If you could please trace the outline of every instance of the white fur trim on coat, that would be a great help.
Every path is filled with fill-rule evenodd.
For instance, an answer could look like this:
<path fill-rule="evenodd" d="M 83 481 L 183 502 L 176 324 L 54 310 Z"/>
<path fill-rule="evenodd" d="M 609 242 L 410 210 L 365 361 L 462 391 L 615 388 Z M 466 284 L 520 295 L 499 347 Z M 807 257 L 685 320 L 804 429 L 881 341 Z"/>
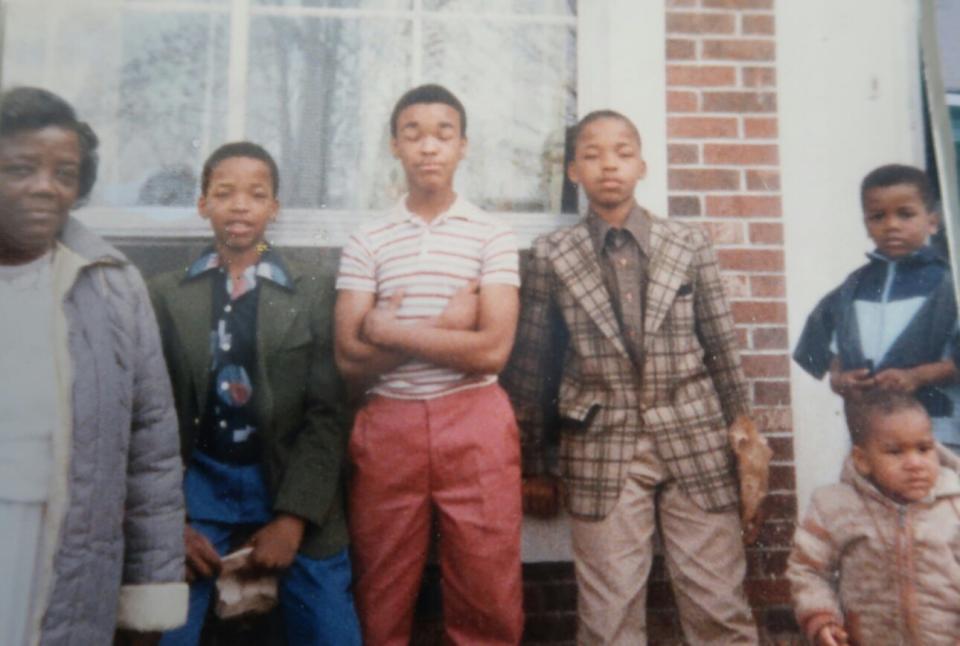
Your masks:
<path fill-rule="evenodd" d="M 189 586 L 185 583 L 172 583 L 125 585 L 121 586 L 117 623 L 118 627 L 142 632 L 163 631 L 179 627 L 186 622 L 189 596 Z"/>

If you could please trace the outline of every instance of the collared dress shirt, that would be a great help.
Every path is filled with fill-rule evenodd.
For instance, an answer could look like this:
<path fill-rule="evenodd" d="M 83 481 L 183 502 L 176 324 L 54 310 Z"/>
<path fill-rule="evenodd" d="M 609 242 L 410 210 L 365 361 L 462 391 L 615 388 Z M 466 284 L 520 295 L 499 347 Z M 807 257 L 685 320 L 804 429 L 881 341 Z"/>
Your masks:
<path fill-rule="evenodd" d="M 273 517 L 271 497 L 267 489 L 260 464 L 261 450 L 254 411 L 257 326 L 256 322 L 259 294 L 259 281 L 266 279 L 288 289 L 292 283 L 280 257 L 267 248 L 258 263 L 247 268 L 241 277 L 234 279 L 225 272 L 215 251 L 211 247 L 195 261 L 188 271 L 185 280 L 196 280 L 211 272 L 217 272 L 211 281 L 212 299 L 210 340 L 211 356 L 207 413 L 202 421 L 198 445 L 187 468 L 185 486 L 188 515 L 191 519 L 231 523 L 265 523 Z"/>
<path fill-rule="evenodd" d="M 593 212 L 588 215 L 588 224 L 608 292 L 629 352 L 638 369 L 642 366 L 643 358 L 644 297 L 646 290 L 649 260 L 650 234 L 649 227 L 642 215 L 641 207 L 635 205 L 620 227 L 614 227 Z"/>

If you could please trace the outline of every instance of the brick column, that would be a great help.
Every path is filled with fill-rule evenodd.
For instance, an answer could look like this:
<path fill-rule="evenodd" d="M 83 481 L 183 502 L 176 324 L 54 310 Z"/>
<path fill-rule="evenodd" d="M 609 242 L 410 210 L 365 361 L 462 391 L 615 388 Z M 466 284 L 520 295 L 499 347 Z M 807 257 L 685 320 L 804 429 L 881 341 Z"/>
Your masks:
<path fill-rule="evenodd" d="M 769 519 L 757 545 L 749 550 L 748 594 L 766 638 L 793 633 L 788 587 L 782 576 L 795 522 L 796 511 L 789 382 L 789 365 L 778 142 L 775 21 L 773 0 L 666 0 L 666 20 L 669 216 L 691 220 L 705 226 L 716 246 L 738 329 L 743 365 L 751 386 L 756 415 L 775 452 L 767 510 Z M 669 600 L 652 598 L 652 611 L 667 640 L 676 629 Z"/>

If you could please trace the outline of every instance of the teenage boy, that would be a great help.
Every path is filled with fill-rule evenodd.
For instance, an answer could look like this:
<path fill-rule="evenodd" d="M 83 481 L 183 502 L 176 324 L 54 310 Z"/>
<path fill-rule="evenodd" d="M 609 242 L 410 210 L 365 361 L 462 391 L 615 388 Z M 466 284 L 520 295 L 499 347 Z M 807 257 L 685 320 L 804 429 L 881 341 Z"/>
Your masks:
<path fill-rule="evenodd" d="M 264 239 L 266 227 L 278 214 L 278 168 L 268 152 L 254 143 L 229 143 L 214 151 L 203 166 L 199 212 L 212 226 L 215 242 L 186 269 L 159 276 L 151 286 L 179 418 L 184 461 L 188 527 L 185 536 L 188 576 L 191 580 L 188 625 L 163 637 L 162 645 L 197 645 L 223 555 L 243 545 L 252 546 L 247 568 L 253 573 L 273 572 L 279 575 L 279 601 L 288 643 L 299 645 L 329 644 L 360 645 L 360 632 L 350 592 L 351 574 L 341 487 L 341 464 L 349 428 L 340 404 L 343 390 L 334 368 L 332 340 L 333 283 L 289 264 Z"/>
<path fill-rule="evenodd" d="M 524 281 L 518 338 L 504 382 L 513 399 L 523 436 L 525 501 L 533 512 L 551 508 L 558 487 L 544 464 L 543 438 L 560 430 L 559 465 L 571 527 L 578 591 L 578 644 L 645 644 L 646 590 L 658 522 L 686 640 L 694 644 L 756 644 L 758 635 L 742 587 L 745 570 L 735 466 L 726 428 L 748 410 L 747 387 L 739 364 L 733 327 L 713 251 L 699 228 L 653 217 L 634 200 L 634 188 L 646 172 L 637 128 L 621 114 L 606 109 L 585 115 L 575 129 L 575 155 L 568 168 L 568 177 L 583 188 L 589 201 L 589 214 L 579 223 L 535 240 Z"/>
<path fill-rule="evenodd" d="M 824 297 L 809 316 L 793 356 L 799 365 L 818 379 L 829 371 L 831 388 L 840 395 L 851 397 L 871 388 L 914 394 L 931 416 L 935 438 L 955 451 L 960 451 L 960 387 L 956 386 L 957 368 L 952 358 L 960 349 L 957 333 L 957 312 L 949 265 L 929 244 L 929 236 L 937 231 L 938 221 L 933 190 L 925 173 L 916 167 L 892 164 L 873 169 L 862 181 L 860 194 L 866 231 L 877 248 L 867 255 L 870 261 L 849 275 L 842 284 Z"/>
<path fill-rule="evenodd" d="M 409 192 L 385 217 L 359 227 L 344 248 L 337 282 L 336 335 L 337 364 L 345 378 L 368 396 L 357 413 L 349 448 L 353 469 L 349 495 L 349 519 L 355 564 L 355 594 L 366 644 L 407 646 L 410 637 L 413 610 L 430 541 L 431 513 L 436 510 L 446 639 L 453 644 L 518 644 L 523 630 L 520 560 L 521 488 L 516 424 L 508 399 L 496 379 L 512 348 L 518 307 L 518 257 L 513 231 L 456 194 L 453 187 L 454 174 L 467 146 L 465 110 L 459 100 L 442 86 L 426 85 L 410 90 L 398 100 L 390 119 L 392 151 L 403 167 Z"/>

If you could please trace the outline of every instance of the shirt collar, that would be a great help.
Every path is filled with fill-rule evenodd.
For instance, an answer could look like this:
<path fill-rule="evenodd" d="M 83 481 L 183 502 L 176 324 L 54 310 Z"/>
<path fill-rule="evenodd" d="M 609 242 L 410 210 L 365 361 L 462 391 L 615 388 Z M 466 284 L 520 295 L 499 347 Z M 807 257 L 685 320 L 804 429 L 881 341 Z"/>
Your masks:
<path fill-rule="evenodd" d="M 428 222 L 421 216 L 409 210 L 406 204 L 407 202 L 408 194 L 404 194 L 393 209 L 393 219 L 399 222 L 411 223 L 419 226 L 434 225 L 450 219 L 473 220 L 480 210 L 468 200 L 457 194 L 455 199 L 449 208 Z"/>
<path fill-rule="evenodd" d="M 273 248 L 268 246 L 262 253 L 258 262 L 253 269 L 248 267 L 249 277 L 254 279 L 263 278 L 287 290 L 293 290 L 294 286 L 289 271 L 280 255 Z M 184 280 L 192 280 L 212 270 L 219 270 L 221 266 L 221 260 L 214 247 L 210 246 L 187 268 Z"/>
<path fill-rule="evenodd" d="M 643 254 L 649 258 L 650 254 L 650 223 L 647 211 L 635 203 L 620 228 L 630 234 Z M 591 210 L 587 217 L 587 224 L 596 249 L 599 254 L 604 248 L 607 235 L 609 231 L 615 228 Z"/>
<path fill-rule="evenodd" d="M 886 263 L 898 263 L 922 265 L 932 263 L 945 263 L 944 258 L 929 244 L 927 244 L 917 250 L 906 256 L 895 260 L 890 258 L 876 250 L 871 251 L 866 254 L 869 259 L 873 261 L 878 261 Z"/>

